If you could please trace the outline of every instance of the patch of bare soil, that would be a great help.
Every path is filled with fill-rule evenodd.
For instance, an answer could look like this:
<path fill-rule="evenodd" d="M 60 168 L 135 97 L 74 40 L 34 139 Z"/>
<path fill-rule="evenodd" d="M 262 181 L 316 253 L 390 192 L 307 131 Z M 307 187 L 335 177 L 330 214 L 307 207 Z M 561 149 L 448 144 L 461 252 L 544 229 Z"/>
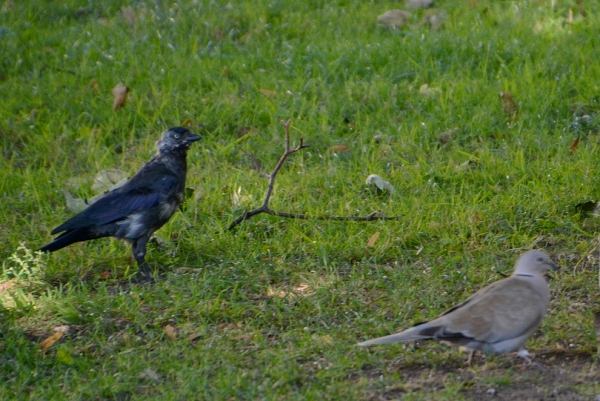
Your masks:
<path fill-rule="evenodd" d="M 370 400 L 400 400 L 405 398 L 418 399 L 447 399 L 458 390 L 461 398 L 475 400 L 514 400 L 525 401 L 530 400 L 591 401 L 600 393 L 600 371 L 592 356 L 586 355 L 572 355 L 562 353 L 540 355 L 535 359 L 543 364 L 543 368 L 533 365 L 528 365 L 517 356 L 496 357 L 488 362 L 481 356 L 475 361 L 473 367 L 468 367 L 455 360 L 444 366 L 416 366 L 406 367 L 396 366 L 392 368 L 402 375 L 402 383 L 384 388 L 371 389 L 366 398 Z"/>

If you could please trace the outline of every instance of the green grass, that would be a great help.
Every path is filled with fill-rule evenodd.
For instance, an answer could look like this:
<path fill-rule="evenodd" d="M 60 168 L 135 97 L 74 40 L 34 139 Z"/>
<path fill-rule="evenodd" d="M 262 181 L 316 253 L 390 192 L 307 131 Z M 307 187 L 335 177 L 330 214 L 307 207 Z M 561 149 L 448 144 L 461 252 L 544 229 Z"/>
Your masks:
<path fill-rule="evenodd" d="M 0 399 L 394 399 L 464 399 L 495 385 L 500 395 L 526 388 L 532 381 L 547 390 L 589 399 L 600 391 L 592 357 L 597 350 L 592 316 L 598 301 L 598 218 L 573 213 L 577 203 L 600 199 L 599 140 L 600 6 L 587 1 L 583 18 L 576 2 L 522 1 L 438 2 L 446 24 L 437 32 L 419 24 L 424 11 L 413 11 L 408 27 L 395 31 L 376 25 L 376 17 L 400 3 L 355 1 L 138 2 L 4 2 L 0 10 L 0 194 L 0 286 L 12 279 L 12 289 L 0 291 Z M 91 182 L 97 171 L 116 167 L 133 175 L 154 152 L 153 144 L 165 128 L 186 123 L 205 138 L 190 150 L 187 186 L 195 190 L 184 209 L 155 234 L 162 240 L 150 246 L 147 259 L 163 276 L 156 286 L 122 289 L 118 284 L 136 271 L 127 246 L 109 238 L 78 245 L 39 258 L 19 246 L 35 249 L 51 240 L 50 231 L 74 213 L 65 208 L 64 188 L 81 197 L 92 197 Z M 531 248 L 544 248 L 564 268 L 551 279 L 552 299 L 549 315 L 527 347 L 570 374 L 545 375 L 508 356 L 486 358 L 487 369 L 463 370 L 465 355 L 452 348 L 430 343 L 360 350 L 353 344 L 430 318 L 510 271 L 518 253 Z M 252 152 L 269 171 L 284 150 L 283 128 L 279 121 L 292 118 L 292 140 L 302 137 L 310 147 L 290 157 L 278 177 L 271 205 L 276 210 L 309 214 L 366 215 L 376 210 L 401 220 L 381 222 L 296 221 L 260 215 L 230 232 L 223 231 L 237 215 L 260 204 L 267 184 L 241 150 Z M 397 188 L 393 196 L 378 196 L 365 189 L 364 179 L 374 172 Z M 521 109 L 515 123 L 507 124 L 498 93 L 510 90 Z M 132 89 L 126 106 L 113 112 L 111 90 L 120 81 Z M 69 332 L 43 355 L 38 345 L 60 325 L 69 325 Z M 424 96 L 418 89 L 424 84 L 440 89 L 435 97 Z M 439 133 L 457 128 L 449 143 L 440 144 Z M 129 25 L 120 8 L 131 7 L 136 20 Z M 179 331 L 175 341 L 165 334 L 167 324 Z M 237 138 L 238 127 L 253 127 L 251 134 Z M 348 145 L 347 152 L 331 153 L 330 146 Z M 231 200 L 239 187 L 244 198 L 240 205 Z M 382 233 L 373 248 L 366 245 L 375 232 Z M 72 178 L 88 180 L 76 188 L 67 183 Z M 579 148 L 570 152 L 569 145 L 579 136 Z"/>

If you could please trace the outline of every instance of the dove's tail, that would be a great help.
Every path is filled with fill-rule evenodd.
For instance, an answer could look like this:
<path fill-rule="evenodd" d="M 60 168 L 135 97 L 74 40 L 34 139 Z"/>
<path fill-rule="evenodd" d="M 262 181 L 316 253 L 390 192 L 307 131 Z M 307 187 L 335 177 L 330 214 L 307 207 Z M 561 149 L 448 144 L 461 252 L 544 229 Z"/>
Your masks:
<path fill-rule="evenodd" d="M 430 331 L 431 327 L 429 323 L 424 323 L 399 333 L 394 334 L 370 340 L 363 342 L 357 344 L 358 346 L 363 347 L 374 345 L 419 340 L 431 339 L 434 337 L 427 332 Z"/>

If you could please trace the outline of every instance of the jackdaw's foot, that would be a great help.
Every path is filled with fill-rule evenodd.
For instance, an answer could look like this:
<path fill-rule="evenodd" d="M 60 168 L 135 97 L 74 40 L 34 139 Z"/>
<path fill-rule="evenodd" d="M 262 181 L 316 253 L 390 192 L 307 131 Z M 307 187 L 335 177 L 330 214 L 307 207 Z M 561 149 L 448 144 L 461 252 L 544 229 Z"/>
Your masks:
<path fill-rule="evenodd" d="M 139 284 L 143 285 L 148 284 L 152 284 L 156 282 L 153 276 L 152 271 L 148 265 L 145 261 L 144 263 L 140 265 L 137 274 L 130 279 L 131 284 Z"/>

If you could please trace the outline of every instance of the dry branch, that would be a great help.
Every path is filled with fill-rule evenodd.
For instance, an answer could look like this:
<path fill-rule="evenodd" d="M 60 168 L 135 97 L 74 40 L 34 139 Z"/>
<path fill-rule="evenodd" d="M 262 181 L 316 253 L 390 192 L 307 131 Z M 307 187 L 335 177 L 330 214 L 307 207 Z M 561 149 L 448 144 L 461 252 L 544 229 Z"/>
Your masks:
<path fill-rule="evenodd" d="M 275 211 L 269 208 L 269 202 L 272 195 L 276 177 L 279 171 L 288 157 L 300 150 L 308 147 L 301 138 L 298 146 L 291 148 L 290 146 L 289 129 L 291 120 L 281 122 L 285 128 L 285 151 L 279 160 L 272 172 L 269 174 L 263 171 L 260 162 L 252 153 L 244 152 L 250 157 L 257 172 L 269 179 L 268 187 L 262 205 L 255 209 L 245 212 L 234 220 L 227 229 L 230 230 L 242 222 L 249 219 L 258 214 L 263 213 L 285 218 L 319 220 L 352 221 L 396 220 L 400 219 L 400 216 L 385 217 L 378 210 L 366 216 L 312 216 L 304 214 L 299 214 Z"/>

